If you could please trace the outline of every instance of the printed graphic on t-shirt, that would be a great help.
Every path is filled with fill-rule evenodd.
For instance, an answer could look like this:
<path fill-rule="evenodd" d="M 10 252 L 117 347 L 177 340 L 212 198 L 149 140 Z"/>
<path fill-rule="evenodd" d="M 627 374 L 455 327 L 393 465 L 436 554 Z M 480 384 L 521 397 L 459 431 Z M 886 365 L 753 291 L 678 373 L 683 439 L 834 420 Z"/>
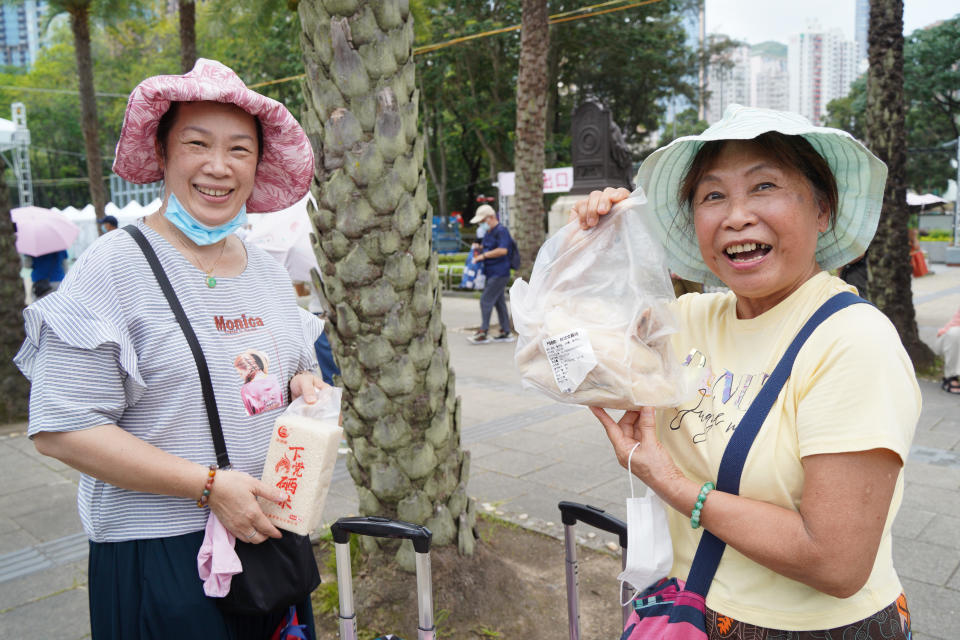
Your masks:
<path fill-rule="evenodd" d="M 283 406 L 283 391 L 282 386 L 277 376 L 269 371 L 269 358 L 265 352 L 255 349 L 248 349 L 235 356 L 234 365 L 243 382 L 239 392 L 247 413 L 250 416 L 275 409 Z"/>
<path fill-rule="evenodd" d="M 678 408 L 677 415 L 669 422 L 670 429 L 675 431 L 685 426 L 694 444 L 700 444 L 706 441 L 707 436 L 711 431 L 720 429 L 726 439 L 735 430 L 740 420 L 769 377 L 768 373 L 737 374 L 725 368 L 722 373 L 716 374 L 701 351 L 693 349 L 681 363 L 684 367 L 701 369 L 698 374 L 697 396 L 693 404 Z"/>

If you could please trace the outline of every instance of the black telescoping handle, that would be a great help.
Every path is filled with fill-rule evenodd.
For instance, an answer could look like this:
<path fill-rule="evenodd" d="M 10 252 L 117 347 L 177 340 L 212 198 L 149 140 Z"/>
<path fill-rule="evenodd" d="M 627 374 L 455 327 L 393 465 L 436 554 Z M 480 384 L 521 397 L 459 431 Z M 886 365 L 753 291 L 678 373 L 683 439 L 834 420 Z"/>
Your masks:
<path fill-rule="evenodd" d="M 341 544 L 349 542 L 350 533 L 382 538 L 399 538 L 412 540 L 416 553 L 429 553 L 431 543 L 432 533 L 427 527 L 402 521 L 375 516 L 349 517 L 338 519 L 331 527 L 331 532 L 335 543 Z"/>
<path fill-rule="evenodd" d="M 623 521 L 594 506 L 566 501 L 562 501 L 557 505 L 561 512 L 561 518 L 564 525 L 573 525 L 580 521 L 602 530 L 617 535 L 619 539 L 619 543 L 622 548 L 627 548 L 627 527 Z"/>

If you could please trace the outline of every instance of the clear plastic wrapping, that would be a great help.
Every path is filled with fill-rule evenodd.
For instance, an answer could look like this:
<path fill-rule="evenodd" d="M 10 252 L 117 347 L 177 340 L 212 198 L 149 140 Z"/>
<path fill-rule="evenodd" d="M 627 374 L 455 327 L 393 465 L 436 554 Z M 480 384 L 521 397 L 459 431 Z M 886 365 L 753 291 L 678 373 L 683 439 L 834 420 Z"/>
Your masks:
<path fill-rule="evenodd" d="M 567 225 L 544 243 L 537 256 L 529 283 L 518 279 L 510 289 L 511 310 L 518 337 L 515 359 L 524 386 L 536 389 L 559 402 L 631 410 L 643 406 L 676 406 L 686 395 L 686 383 L 679 363 L 672 353 L 669 337 L 678 328 L 669 307 L 674 295 L 663 249 L 643 224 L 647 199 L 639 188 L 629 198 L 621 202 L 594 227 L 583 231 L 576 222 Z"/>

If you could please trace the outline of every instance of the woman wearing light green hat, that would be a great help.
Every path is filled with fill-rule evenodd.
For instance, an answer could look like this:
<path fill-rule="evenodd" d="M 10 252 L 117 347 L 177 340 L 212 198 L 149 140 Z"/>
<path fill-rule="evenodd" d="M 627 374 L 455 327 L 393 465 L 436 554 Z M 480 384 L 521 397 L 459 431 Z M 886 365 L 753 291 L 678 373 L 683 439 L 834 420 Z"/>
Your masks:
<path fill-rule="evenodd" d="M 884 164 L 846 132 L 813 126 L 799 115 L 732 105 L 721 120 L 699 136 L 681 138 L 649 155 L 639 170 L 637 182 L 646 192 L 652 232 L 663 242 L 671 271 L 688 280 L 725 285 L 730 293 L 687 294 L 674 303 L 681 330 L 672 337 L 674 350 L 699 377 L 699 394 L 673 409 L 629 411 L 616 423 L 602 408 L 593 408 L 624 467 L 633 448 L 630 470 L 667 503 L 674 554 L 671 576 L 686 579 L 704 528 L 727 545 L 706 597 L 709 638 L 909 638 L 909 612 L 892 560 L 890 528 L 903 497 L 903 470 L 920 410 L 920 396 L 912 366 L 890 321 L 870 304 L 854 304 L 835 313 L 810 335 L 748 452 L 737 494 L 701 488 L 716 481 L 726 443 L 798 331 L 822 304 L 837 293 L 856 290 L 828 273 L 862 254 L 872 240 L 880 213 L 886 172 Z M 576 203 L 574 213 L 584 229 L 592 226 L 630 192 L 608 188 Z"/>

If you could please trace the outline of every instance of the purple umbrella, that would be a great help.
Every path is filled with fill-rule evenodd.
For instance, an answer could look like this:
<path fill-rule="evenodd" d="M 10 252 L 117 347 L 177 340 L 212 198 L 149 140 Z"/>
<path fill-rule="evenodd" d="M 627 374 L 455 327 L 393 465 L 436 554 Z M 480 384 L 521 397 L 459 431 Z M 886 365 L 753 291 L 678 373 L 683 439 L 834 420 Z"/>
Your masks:
<path fill-rule="evenodd" d="M 28 206 L 11 209 L 11 217 L 17 228 L 16 249 L 20 253 L 34 257 L 67 249 L 74 241 L 79 233 L 79 228 L 71 220 L 61 213 L 35 206 Z"/>

